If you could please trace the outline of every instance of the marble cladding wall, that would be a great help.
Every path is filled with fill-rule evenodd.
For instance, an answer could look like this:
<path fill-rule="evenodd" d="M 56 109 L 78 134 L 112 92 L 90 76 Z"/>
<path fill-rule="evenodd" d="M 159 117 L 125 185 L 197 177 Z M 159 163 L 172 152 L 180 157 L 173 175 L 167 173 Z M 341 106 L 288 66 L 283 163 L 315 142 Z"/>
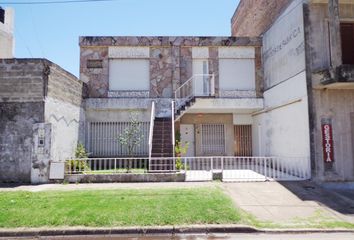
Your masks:
<path fill-rule="evenodd" d="M 80 60 L 80 79 L 86 83 L 86 89 L 84 93 L 84 97 L 108 97 L 109 85 L 109 66 L 108 51 L 108 47 L 91 47 L 87 48 L 81 49 Z M 97 67 L 93 68 L 88 66 L 88 60 L 101 60 L 102 62 L 101 67 Z"/>
<path fill-rule="evenodd" d="M 79 42 L 80 47 L 107 46 L 187 46 L 191 47 L 196 46 L 261 46 L 261 38 L 257 37 L 209 37 L 187 36 L 174 37 L 176 36 L 152 37 L 139 36 L 133 37 L 117 37 L 111 36 L 105 37 L 83 36 L 85 37 L 80 37 Z"/>
<path fill-rule="evenodd" d="M 168 98 L 172 97 L 175 90 L 192 76 L 193 72 L 192 59 L 192 47 L 199 46 L 205 46 L 209 47 L 209 74 L 215 74 L 215 82 L 216 94 L 218 95 L 219 83 L 218 74 L 219 70 L 218 61 L 218 46 L 256 46 L 260 47 L 261 43 L 259 38 L 214 37 L 213 37 L 80 37 L 81 56 L 80 63 L 80 79 L 86 83 L 85 98 L 91 98 L 122 97 L 133 97 Z M 148 94 L 137 91 L 126 92 L 118 91 L 109 91 L 109 64 L 108 49 L 112 46 L 123 46 L 132 47 L 149 46 L 150 52 L 150 89 Z"/>

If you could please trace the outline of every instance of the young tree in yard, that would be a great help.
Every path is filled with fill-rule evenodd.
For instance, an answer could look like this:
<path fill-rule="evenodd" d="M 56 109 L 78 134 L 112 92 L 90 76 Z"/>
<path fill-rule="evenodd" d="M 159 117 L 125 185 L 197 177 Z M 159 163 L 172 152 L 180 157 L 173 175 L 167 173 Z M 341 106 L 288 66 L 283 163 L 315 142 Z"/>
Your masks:
<path fill-rule="evenodd" d="M 120 134 L 118 139 L 119 143 L 126 147 L 127 149 L 128 155 L 129 157 L 133 157 L 136 148 L 140 145 L 142 141 L 144 136 L 141 130 L 141 124 L 138 120 L 138 113 L 133 111 L 131 112 L 130 113 L 130 119 L 129 126 Z M 127 167 L 127 172 L 130 172 L 131 167 L 131 163 L 129 160 Z"/>

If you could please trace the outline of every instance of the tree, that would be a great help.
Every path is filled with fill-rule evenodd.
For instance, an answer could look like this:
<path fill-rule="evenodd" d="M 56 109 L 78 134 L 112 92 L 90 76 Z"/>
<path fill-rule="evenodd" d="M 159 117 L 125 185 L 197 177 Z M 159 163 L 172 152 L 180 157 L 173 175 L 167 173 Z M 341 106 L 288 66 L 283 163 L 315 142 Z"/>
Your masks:
<path fill-rule="evenodd" d="M 128 152 L 128 157 L 133 157 L 136 148 L 140 145 L 142 141 L 144 136 L 141 129 L 141 124 L 138 120 L 138 113 L 134 111 L 131 111 L 130 114 L 129 119 L 130 117 L 129 125 L 128 127 L 124 129 L 123 133 L 120 134 L 118 139 L 119 143 L 126 147 Z M 129 160 L 127 167 L 127 172 L 129 172 L 131 168 L 131 163 Z"/>

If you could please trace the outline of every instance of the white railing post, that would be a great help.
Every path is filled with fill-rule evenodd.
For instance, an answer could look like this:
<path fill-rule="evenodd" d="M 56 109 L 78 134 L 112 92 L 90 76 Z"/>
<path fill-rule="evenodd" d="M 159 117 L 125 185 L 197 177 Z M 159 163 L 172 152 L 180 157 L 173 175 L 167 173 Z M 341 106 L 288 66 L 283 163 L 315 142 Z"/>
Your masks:
<path fill-rule="evenodd" d="M 171 118 L 172 126 L 171 124 L 172 130 L 172 144 L 173 158 L 175 158 L 175 125 L 174 120 L 175 122 L 174 117 L 175 107 L 175 103 L 172 99 L 171 106 Z"/>
<path fill-rule="evenodd" d="M 150 167 L 151 157 L 152 153 L 152 149 L 153 133 L 155 117 L 155 103 L 156 102 L 152 101 L 151 112 L 150 122 L 149 137 L 149 169 Z"/>
<path fill-rule="evenodd" d="M 210 94 L 211 96 L 215 96 L 215 76 L 213 73 L 211 77 L 210 88 Z"/>
<path fill-rule="evenodd" d="M 213 157 L 210 157 L 210 162 L 211 160 L 210 165 L 210 170 L 213 171 Z"/>

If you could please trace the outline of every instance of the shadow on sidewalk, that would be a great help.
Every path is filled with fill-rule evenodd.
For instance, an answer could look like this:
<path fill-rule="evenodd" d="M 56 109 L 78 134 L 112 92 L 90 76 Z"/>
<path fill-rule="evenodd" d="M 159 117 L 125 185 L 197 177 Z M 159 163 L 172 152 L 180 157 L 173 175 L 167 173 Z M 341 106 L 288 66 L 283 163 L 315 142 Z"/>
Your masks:
<path fill-rule="evenodd" d="M 299 182 L 278 182 L 302 200 L 307 201 L 315 201 L 322 205 L 334 210 L 345 215 L 352 215 L 354 218 L 354 189 L 348 188 L 337 188 L 327 187 L 324 185 L 319 185 L 313 182 L 309 181 L 303 181 Z"/>

